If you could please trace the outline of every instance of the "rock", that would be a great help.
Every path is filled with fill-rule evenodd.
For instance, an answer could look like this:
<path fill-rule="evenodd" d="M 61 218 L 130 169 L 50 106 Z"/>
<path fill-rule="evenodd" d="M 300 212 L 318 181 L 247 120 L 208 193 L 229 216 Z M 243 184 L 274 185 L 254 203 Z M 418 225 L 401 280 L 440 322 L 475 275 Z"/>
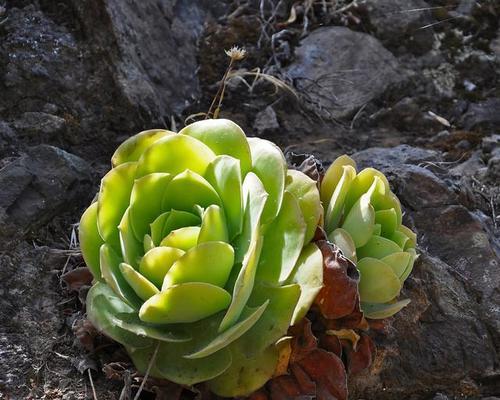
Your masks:
<path fill-rule="evenodd" d="M 17 131 L 20 138 L 28 138 L 28 141 L 37 143 L 44 142 L 50 142 L 57 138 L 58 135 L 63 135 L 66 127 L 66 120 L 55 115 L 44 113 L 46 112 L 27 112 L 22 114 L 19 120 L 14 121 L 13 126 Z"/>
<path fill-rule="evenodd" d="M 388 51 L 375 39 L 371 36 L 342 27 L 324 27 L 314 31 L 301 41 L 300 45 L 295 51 L 296 60 L 287 68 L 286 73 L 293 81 L 295 86 L 299 92 L 306 100 L 307 106 L 324 117 L 337 118 L 348 117 L 365 104 L 381 95 L 390 85 L 400 81 L 402 73 L 394 56 Z"/>
<path fill-rule="evenodd" d="M 500 182 L 500 155 L 495 155 L 489 159 L 487 167 L 487 177 L 493 181 L 494 182 Z"/>
<path fill-rule="evenodd" d="M 0 121 L 0 159 L 9 156 L 15 147 L 17 139 L 14 131 L 8 123 L 4 121 Z M 2 163 L 0 160 L 0 169 L 2 165 Z"/>
<path fill-rule="evenodd" d="M 461 117 L 459 122 L 465 129 L 469 130 L 474 129 L 495 130 L 500 123 L 500 113 L 497 111 L 500 110 L 500 98 L 491 98 L 482 102 L 470 104 L 465 114 Z"/>
<path fill-rule="evenodd" d="M 199 96 L 198 80 L 195 78 L 197 65 L 196 59 L 197 39 L 202 32 L 205 19 L 209 13 L 204 3 L 189 4 L 181 1 L 153 3 L 130 0 L 105 0 L 101 6 L 94 4 L 90 7 L 79 1 L 74 1 L 75 6 L 85 17 L 84 21 L 95 36 L 95 40 L 104 46 L 113 45 L 115 51 L 110 53 L 115 65 L 119 87 L 130 103 L 141 108 L 153 118 L 160 116 L 168 117 L 169 113 L 180 113 L 188 103 Z M 108 26 L 103 26 L 104 18 L 98 14 L 104 12 L 104 17 L 109 20 Z M 107 30 L 107 35 L 103 35 L 102 28 Z"/>
<path fill-rule="evenodd" d="M 258 136 L 262 136 L 264 133 L 268 133 L 276 130 L 280 128 L 276 113 L 272 107 L 268 106 L 263 110 L 258 113 L 255 118 L 254 124 L 253 126 Z"/>
<path fill-rule="evenodd" d="M 488 136 L 483 138 L 481 146 L 483 151 L 488 154 L 490 154 L 500 149 L 500 134 L 493 134 L 495 135 Z"/>
<path fill-rule="evenodd" d="M 407 164 L 417 164 L 431 161 L 437 161 L 441 158 L 437 151 L 418 148 L 407 145 L 401 145 L 393 148 L 385 148 L 377 147 L 371 148 L 355 153 L 353 156 L 357 163 L 359 168 L 373 167 L 379 169 L 383 172 L 390 172 L 393 168 Z"/>
<path fill-rule="evenodd" d="M 89 165 L 80 158 L 55 147 L 44 145 L 40 145 L 31 148 L 25 153 L 5 166 L 0 171 L 0 186 L 2 190 L 0 194 L 0 248 L 5 246 L 7 242 L 24 235 L 32 229 L 38 228 L 49 222 L 53 217 L 67 211 L 74 209 L 84 201 L 89 201 L 92 194 L 92 171 Z"/>
<path fill-rule="evenodd" d="M 198 2 L 194 5 L 180 1 L 153 3 L 114 0 L 98 1 L 91 0 L 81 1 L 72 0 L 60 7 L 47 2 L 37 3 L 20 8 L 12 7 L 7 9 L 5 20 L 1 19 L 0 62 L 0 119 L 11 121 L 19 127 L 18 134 L 25 146 L 44 143 L 63 147 L 78 155 L 87 153 L 107 159 L 117 144 L 115 139 L 122 134 L 130 135 L 147 128 L 164 126 L 171 116 L 179 113 L 200 94 L 196 73 L 197 40 L 211 11 L 221 7 L 209 2 Z"/>
<path fill-rule="evenodd" d="M 435 114 L 428 111 L 422 110 L 422 106 L 413 98 L 405 97 L 390 107 L 382 109 L 370 117 L 378 124 L 393 126 L 400 130 L 407 131 L 424 130 L 428 132 L 437 132 L 443 128 L 443 124 Z"/>
<path fill-rule="evenodd" d="M 402 2 L 397 2 L 390 0 L 365 0 L 359 5 L 366 7 L 370 23 L 374 30 L 376 35 L 383 43 L 391 48 L 397 49 L 404 44 L 406 50 L 416 54 L 420 54 L 424 53 L 432 48 L 433 40 L 433 31 L 429 29 L 421 29 L 434 21 L 428 9 L 428 4 L 422 0 L 409 0 Z"/>

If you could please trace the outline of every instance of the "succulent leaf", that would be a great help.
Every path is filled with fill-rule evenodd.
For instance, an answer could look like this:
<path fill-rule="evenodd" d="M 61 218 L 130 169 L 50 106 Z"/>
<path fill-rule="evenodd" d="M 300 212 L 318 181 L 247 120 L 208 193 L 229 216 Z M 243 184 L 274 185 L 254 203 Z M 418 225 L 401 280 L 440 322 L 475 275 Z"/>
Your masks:
<path fill-rule="evenodd" d="M 170 173 L 176 175 L 188 170 L 200 175 L 204 174 L 208 165 L 216 156 L 211 149 L 201 142 L 189 136 L 177 134 L 173 135 L 168 135 L 157 141 L 151 146 L 146 149 L 138 161 L 137 172 L 136 177 L 139 178 L 151 173 L 162 172 Z"/>
<path fill-rule="evenodd" d="M 227 155 L 235 159 L 240 161 L 241 173 L 244 175 L 250 171 L 252 166 L 252 159 L 249 146 L 244 132 L 239 126 L 230 120 L 222 119 L 212 119 L 214 120 L 199 121 L 189 125 L 181 130 L 179 133 L 193 137 L 204 143 L 217 155 Z"/>
<path fill-rule="evenodd" d="M 97 221 L 100 235 L 106 243 L 108 243 L 118 250 L 120 249 L 120 243 L 118 227 L 123 215 L 128 207 L 137 166 L 135 162 L 121 164 L 107 173 L 102 180 L 98 200 Z"/>
<path fill-rule="evenodd" d="M 96 202 L 91 204 L 83 214 L 80 221 L 79 228 L 79 240 L 80 246 L 84 260 L 96 280 L 100 280 L 101 278 L 99 255 L 101 245 L 105 243 L 99 234 L 97 224 L 97 215 L 98 203 Z"/>
<path fill-rule="evenodd" d="M 173 132 L 161 129 L 154 129 L 143 131 L 125 140 L 117 149 L 114 153 L 111 160 L 113 168 L 119 165 L 127 162 L 138 161 L 143 152 L 154 143 L 160 139 L 168 135 L 174 134 Z"/>
<path fill-rule="evenodd" d="M 317 226 L 321 224 L 321 218 L 323 211 L 320 201 L 320 194 L 316 182 L 300 171 L 292 170 L 288 170 L 287 173 L 285 190 L 294 195 L 298 201 L 306 226 L 306 230 L 304 242 L 308 243 L 313 239 Z"/>
<path fill-rule="evenodd" d="M 293 195 L 285 191 L 283 198 L 282 207 L 275 220 L 270 225 L 264 241 L 259 266 L 258 275 L 259 279 L 272 282 L 283 282 L 288 278 L 294 267 L 301 252 L 304 242 L 307 227 L 297 200 Z"/>
<path fill-rule="evenodd" d="M 286 167 L 286 162 L 282 152 L 274 143 L 260 138 L 249 138 L 248 141 L 250 147 L 252 158 L 252 170 L 262 182 L 266 191 L 269 195 L 262 217 L 262 224 L 264 225 L 273 220 L 280 210 L 285 185 Z"/>
<path fill-rule="evenodd" d="M 139 312 L 140 319 L 145 322 L 159 324 L 171 324 L 195 322 L 219 312 L 227 308 L 231 300 L 230 294 L 226 291 L 218 286 L 207 283 L 193 282 L 188 282 L 168 287 L 144 302 Z M 191 299 L 187 303 L 186 299 Z"/>

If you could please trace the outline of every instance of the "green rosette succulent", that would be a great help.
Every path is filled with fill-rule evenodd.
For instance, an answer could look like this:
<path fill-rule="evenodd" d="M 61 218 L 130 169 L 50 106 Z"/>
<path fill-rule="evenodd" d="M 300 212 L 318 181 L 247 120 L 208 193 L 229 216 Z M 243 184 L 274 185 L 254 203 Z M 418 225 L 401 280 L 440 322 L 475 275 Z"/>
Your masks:
<path fill-rule="evenodd" d="M 94 283 L 87 296 L 87 315 L 96 328 L 125 347 L 138 370 L 144 373 L 150 367 L 150 375 L 185 385 L 206 382 L 211 390 L 220 396 L 244 396 L 259 388 L 273 375 L 279 357 L 279 345 L 289 327 L 304 316 L 322 285 L 322 254 L 311 241 L 322 214 L 320 195 L 315 182 L 300 172 L 287 169 L 283 153 L 273 143 L 259 138 L 247 138 L 239 126 L 229 120 L 217 119 L 196 122 L 175 133 L 164 130 L 152 130 L 141 132 L 122 143 L 112 157 L 112 168 L 103 178 L 98 196 L 82 216 L 79 229 L 80 245 L 85 260 L 94 277 Z"/>
<path fill-rule="evenodd" d="M 415 249 L 416 245 L 416 234 L 402 224 L 401 206 L 397 197 L 391 190 L 387 179 L 384 174 L 374 168 L 366 168 L 357 174 L 355 161 L 345 155 L 336 159 L 327 171 L 321 184 L 321 199 L 325 209 L 325 227 L 329 240 L 338 246 L 346 257 L 355 263 L 360 273 L 359 290 L 362 310 L 367 318 L 379 319 L 388 317 L 396 313 L 409 303 L 408 299 L 398 301 L 397 298 L 404 283 L 411 271 L 417 256 Z"/>

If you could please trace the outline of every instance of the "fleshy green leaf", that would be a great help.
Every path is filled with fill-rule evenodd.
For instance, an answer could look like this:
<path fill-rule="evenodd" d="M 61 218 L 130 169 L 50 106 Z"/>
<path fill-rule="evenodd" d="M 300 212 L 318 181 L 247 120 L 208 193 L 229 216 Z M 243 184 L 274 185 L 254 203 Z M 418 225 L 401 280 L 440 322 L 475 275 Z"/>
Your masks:
<path fill-rule="evenodd" d="M 164 291 L 173 286 L 179 284 L 191 282 L 203 282 L 222 287 L 225 285 L 229 277 L 234 261 L 234 250 L 228 243 L 213 241 L 200 244 L 189 250 L 173 264 L 165 276 L 162 289 Z"/>
<path fill-rule="evenodd" d="M 281 210 L 275 220 L 271 223 L 265 236 L 257 272 L 258 279 L 273 282 L 280 282 L 284 281 L 288 278 L 292 271 L 302 250 L 306 230 L 306 226 L 297 200 L 292 194 L 286 191 L 283 198 Z"/>
<path fill-rule="evenodd" d="M 177 134 L 172 135 L 168 135 L 157 141 L 151 146 L 147 148 L 138 161 L 137 172 L 137 178 L 156 172 L 164 172 L 176 175 L 188 169 L 198 174 L 203 175 L 208 165 L 216 157 L 211 149 L 201 142 L 189 136 Z"/>
<path fill-rule="evenodd" d="M 274 143 L 260 138 L 248 138 L 248 142 L 250 147 L 252 159 L 252 170 L 258 177 L 261 181 L 266 191 L 269 195 L 262 217 L 262 224 L 266 224 L 272 221 L 277 215 L 280 209 L 284 191 L 285 179 L 287 169 L 285 159 L 282 152 Z"/>
<path fill-rule="evenodd" d="M 348 213 L 342 226 L 350 235 L 354 242 L 356 247 L 360 247 L 367 243 L 373 233 L 375 218 L 375 212 L 370 203 L 371 193 L 366 193 L 361 196 Z"/>
<path fill-rule="evenodd" d="M 119 267 L 122 274 L 125 279 L 135 292 L 142 300 L 146 300 L 159 292 L 158 288 L 141 274 L 137 272 L 134 268 L 129 265 L 125 263 L 121 263 Z"/>
<path fill-rule="evenodd" d="M 165 275 L 171 267 L 185 252 L 179 249 L 170 247 L 155 247 L 146 253 L 142 259 L 139 266 L 139 272 L 157 286 L 155 287 L 161 288 Z"/>
<path fill-rule="evenodd" d="M 211 355 L 204 358 L 196 359 L 188 359 L 183 357 L 198 349 L 210 338 L 217 336 L 217 328 L 221 318 L 220 314 L 214 316 L 192 324 L 184 325 L 185 330 L 192 334 L 192 340 L 188 342 L 178 343 L 161 343 L 157 354 L 156 361 L 151 369 L 151 376 L 166 379 L 184 385 L 190 385 L 209 380 L 223 373 L 231 365 L 231 353 L 228 348 L 224 348 Z M 129 353 L 134 363 L 138 370 L 144 373 L 151 361 L 156 345 L 156 343 L 146 350 L 142 349 L 136 350 L 132 348 L 128 348 Z"/>
<path fill-rule="evenodd" d="M 79 238 L 80 248 L 85 262 L 95 279 L 100 280 L 101 276 L 99 256 L 100 247 L 104 242 L 99 234 L 97 226 L 97 211 L 98 203 L 95 202 L 89 206 L 82 216 L 79 225 Z"/>
<path fill-rule="evenodd" d="M 117 313 L 114 315 L 109 315 L 110 320 L 114 325 L 141 337 L 155 339 L 164 342 L 172 342 L 176 343 L 187 342 L 192 339 L 191 335 L 181 329 L 177 329 L 171 326 L 165 327 L 161 327 L 149 325 L 141 321 L 136 313 L 130 314 Z"/>
<path fill-rule="evenodd" d="M 235 261 L 238 263 L 242 261 L 250 246 L 252 239 L 261 223 L 261 218 L 268 196 L 260 179 L 253 173 L 249 173 L 245 178 L 243 185 L 244 211 L 243 222 L 243 230 L 240 236 L 236 238 Z"/>
<path fill-rule="evenodd" d="M 146 253 L 155 247 L 155 246 L 151 237 L 148 233 L 144 236 L 143 243 L 144 253 Z"/>
<path fill-rule="evenodd" d="M 361 303 L 361 308 L 363 312 L 365 317 L 371 319 L 382 319 L 387 318 L 397 313 L 411 302 L 408 298 L 403 300 L 391 303 L 380 304 L 368 303 Z"/>
<path fill-rule="evenodd" d="M 98 281 L 89 291 L 87 295 L 86 304 L 87 316 L 95 328 L 104 333 L 109 337 L 121 344 L 134 347 L 138 349 L 146 348 L 152 344 L 152 340 L 146 337 L 142 337 L 132 332 L 117 325 L 114 320 L 116 315 L 133 315 L 137 312 L 118 297 L 107 284 Z"/>
<path fill-rule="evenodd" d="M 396 230 L 397 226 L 397 215 L 395 210 L 396 209 L 393 208 L 389 209 L 376 211 L 375 216 L 375 222 L 381 225 L 381 233 L 384 237 L 388 237 Z"/>
<path fill-rule="evenodd" d="M 120 245 L 118 226 L 126 209 L 128 208 L 133 184 L 136 171 L 136 163 L 132 162 L 121 164 L 111 170 L 102 178 L 98 200 L 97 221 L 100 235 L 106 243 L 111 244 L 118 252 Z"/>
<path fill-rule="evenodd" d="M 108 244 L 103 244 L 100 249 L 100 261 L 102 277 L 111 289 L 124 301 L 131 306 L 137 309 L 139 308 L 142 302 L 124 278 L 119 268 L 119 264 L 123 261 Z"/>
<path fill-rule="evenodd" d="M 142 321 L 146 322 L 162 324 L 177 323 L 186 323 L 198 321 L 217 313 L 227 308 L 231 301 L 230 293 L 219 287 L 208 283 L 192 282 L 172 286 L 152 297 L 143 304 L 139 312 L 139 316 Z M 186 299 L 190 300 L 188 303 Z"/>
<path fill-rule="evenodd" d="M 325 218 L 325 228 L 328 233 L 337 228 L 343 214 L 345 199 L 351 187 L 352 183 L 356 176 L 356 171 L 351 165 L 344 166 L 342 175 L 335 188 L 331 198 L 329 200 Z"/>
<path fill-rule="evenodd" d="M 344 170 L 344 166 L 350 166 L 356 170 L 356 165 L 355 161 L 346 155 L 342 155 L 335 160 L 331 165 L 326 172 L 321 184 L 320 194 L 322 203 L 326 206 L 329 203 L 334 191 L 342 176 Z"/>
<path fill-rule="evenodd" d="M 306 315 L 320 290 L 323 286 L 323 257 L 321 252 L 315 244 L 311 243 L 304 248 L 301 253 L 293 272 L 289 278 L 288 283 L 296 283 L 300 285 L 301 293 L 292 318 L 291 325 L 294 325 L 302 319 Z"/>
<path fill-rule="evenodd" d="M 268 306 L 269 301 L 266 301 L 263 305 L 255 309 L 247 308 L 242 314 L 242 319 L 237 323 L 219 335 L 208 344 L 194 353 L 183 357 L 185 358 L 196 359 L 205 357 L 212 354 L 231 343 L 240 337 L 252 327 L 258 320 Z"/>
<path fill-rule="evenodd" d="M 151 225 L 151 236 L 154 243 L 159 245 L 163 238 L 167 236 L 171 231 L 188 226 L 197 226 L 200 222 L 200 217 L 188 212 L 175 210 L 170 211 L 159 215 Z"/>
<path fill-rule="evenodd" d="M 364 246 L 357 248 L 357 255 L 359 259 L 366 257 L 370 257 L 374 258 L 381 259 L 389 255 L 395 253 L 403 251 L 397 244 L 390 240 L 383 237 L 374 235 L 370 239 Z"/>
<path fill-rule="evenodd" d="M 350 235 L 346 230 L 341 228 L 338 228 L 328 235 L 328 239 L 338 247 L 339 247 L 342 252 L 344 256 L 355 263 L 357 262 L 356 248 L 353 240 Z"/>
<path fill-rule="evenodd" d="M 130 206 L 125 212 L 120 223 L 118 227 L 120 240 L 120 245 L 122 253 L 124 260 L 134 268 L 137 269 L 139 262 L 143 255 L 143 243 L 136 238 L 132 231 L 130 224 Z"/>
<path fill-rule="evenodd" d="M 323 211 L 320 202 L 320 195 L 315 181 L 310 178 L 300 171 L 292 170 L 288 170 L 287 174 L 285 190 L 294 195 L 298 201 L 306 224 L 307 225 L 304 243 L 309 243 L 314 236 L 317 226 L 320 224 Z"/>
<path fill-rule="evenodd" d="M 401 252 L 396 252 L 382 258 L 381 260 L 392 268 L 395 274 L 399 279 L 403 275 L 411 259 L 411 253 L 403 252 L 399 251 Z"/>
<path fill-rule="evenodd" d="M 195 122 L 185 127 L 178 133 L 194 137 L 205 144 L 217 155 L 227 155 L 239 160 L 241 164 L 241 170 L 243 175 L 250 171 L 252 164 L 252 160 L 248 143 L 244 132 L 238 125 L 231 121 L 226 119 L 206 119 L 206 120 Z"/>
<path fill-rule="evenodd" d="M 226 372 L 208 382 L 209 389 L 218 396 L 227 397 L 246 397 L 261 387 L 273 376 L 278 360 L 279 353 L 275 346 L 270 346 L 253 358 L 246 358 L 243 354 L 239 345 L 231 347 L 233 357 L 231 365 Z"/>
<path fill-rule="evenodd" d="M 172 180 L 172 175 L 165 173 L 152 173 L 136 180 L 132 189 L 130 203 L 130 223 L 137 240 L 142 241 L 145 234 L 149 233 L 149 226 L 162 211 L 161 205 L 167 185 Z"/>
<path fill-rule="evenodd" d="M 242 266 L 240 270 L 234 286 L 232 299 L 228 310 L 219 328 L 220 333 L 234 324 L 240 317 L 243 310 L 252 292 L 254 284 L 256 271 L 262 247 L 262 236 L 259 235 L 259 229 L 256 229 L 255 235 L 252 238 L 250 246 L 243 260 Z"/>
<path fill-rule="evenodd" d="M 374 199 L 384 198 L 390 191 L 390 187 L 387 179 L 383 173 L 373 168 L 367 168 L 358 173 L 353 182 L 345 201 L 345 210 L 346 214 L 350 210 L 363 194 L 369 191 L 372 192 Z M 392 208 L 390 207 L 381 207 L 377 206 L 377 208 Z M 379 180 L 378 184 L 374 185 L 376 180 Z"/>
<path fill-rule="evenodd" d="M 196 246 L 200 232 L 200 227 L 196 226 L 190 226 L 177 229 L 172 231 L 161 241 L 160 246 L 174 247 L 186 251 Z"/>
<path fill-rule="evenodd" d="M 367 257 L 359 260 L 357 266 L 361 276 L 359 285 L 359 289 L 361 301 L 371 303 L 385 303 L 391 301 L 398 295 L 401 288 L 401 282 L 390 266 L 379 260 L 374 258 Z"/>
<path fill-rule="evenodd" d="M 408 264 L 408 265 L 403 273 L 400 277 L 400 280 L 402 283 L 407 279 L 411 272 L 413 268 L 415 262 L 419 256 L 418 256 L 414 248 L 410 248 L 406 251 L 411 254 L 411 258 Z"/>
<path fill-rule="evenodd" d="M 211 205 L 205 210 L 203 214 L 201 228 L 198 239 L 198 244 L 213 241 L 217 241 L 228 242 L 228 235 L 227 226 L 223 210 L 219 206 L 215 205 Z"/>
<path fill-rule="evenodd" d="M 405 249 L 409 246 L 406 245 L 409 243 L 410 239 L 403 233 L 399 231 L 394 231 L 388 238 L 398 245 L 400 248 Z"/>
<path fill-rule="evenodd" d="M 299 299 L 301 290 L 299 284 L 292 284 L 279 287 L 271 286 L 261 283 L 257 283 L 248 302 L 248 307 L 257 307 L 262 304 L 268 299 L 270 302 L 265 311 L 255 325 L 242 336 L 238 341 L 247 357 L 253 357 L 275 343 L 286 334 Z"/>
<path fill-rule="evenodd" d="M 232 157 L 226 156 L 218 156 L 210 163 L 205 174 L 207 180 L 218 193 L 222 202 L 224 211 L 227 219 L 228 225 L 229 236 L 231 240 L 237 235 L 241 233 L 243 222 L 243 208 L 242 185 L 242 181 L 240 169 L 240 162 Z"/>
<path fill-rule="evenodd" d="M 245 202 L 245 211 L 243 229 L 242 233 L 237 244 L 235 259 L 236 263 L 242 262 L 242 266 L 237 276 L 234 286 L 231 304 L 220 326 L 219 331 L 221 332 L 227 329 L 235 323 L 239 318 L 253 289 L 257 267 L 262 248 L 263 240 L 260 230 L 260 222 L 268 196 L 259 178 L 254 173 L 248 173 L 243 184 L 243 190 Z M 241 261 L 239 254 L 244 254 L 243 259 Z"/>
<path fill-rule="evenodd" d="M 372 197 L 372 204 L 376 210 L 384 210 L 393 208 L 396 213 L 396 226 L 400 226 L 402 222 L 402 216 L 401 205 L 399 200 L 395 194 L 389 191 L 383 195 L 379 193 Z"/>
<path fill-rule="evenodd" d="M 127 139 L 120 145 L 114 153 L 111 160 L 113 168 L 121 164 L 139 160 L 144 151 L 154 143 L 165 136 L 174 134 L 173 132 L 161 129 L 153 129 L 149 130 L 143 131 Z"/>
<path fill-rule="evenodd" d="M 409 238 L 409 243 L 405 243 L 405 250 L 410 247 L 415 248 L 416 246 L 416 235 L 412 230 L 407 227 L 403 225 L 400 225 L 396 230 L 402 233 Z"/>
<path fill-rule="evenodd" d="M 194 206 L 198 205 L 205 208 L 213 204 L 221 205 L 220 199 L 214 188 L 200 175 L 189 170 L 185 171 L 174 177 L 171 182 L 167 186 L 162 204 L 162 209 L 166 210 L 173 209 L 191 212 L 194 210 Z"/>

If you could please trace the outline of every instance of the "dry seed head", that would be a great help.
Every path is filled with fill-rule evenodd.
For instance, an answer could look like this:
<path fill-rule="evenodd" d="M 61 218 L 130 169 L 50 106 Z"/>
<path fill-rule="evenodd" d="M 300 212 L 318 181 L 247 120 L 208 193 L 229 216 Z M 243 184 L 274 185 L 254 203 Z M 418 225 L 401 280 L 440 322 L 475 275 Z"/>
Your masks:
<path fill-rule="evenodd" d="M 226 55 L 232 59 L 232 60 L 237 61 L 242 60 L 246 55 L 246 50 L 237 46 L 232 46 L 229 50 L 225 50 Z"/>

